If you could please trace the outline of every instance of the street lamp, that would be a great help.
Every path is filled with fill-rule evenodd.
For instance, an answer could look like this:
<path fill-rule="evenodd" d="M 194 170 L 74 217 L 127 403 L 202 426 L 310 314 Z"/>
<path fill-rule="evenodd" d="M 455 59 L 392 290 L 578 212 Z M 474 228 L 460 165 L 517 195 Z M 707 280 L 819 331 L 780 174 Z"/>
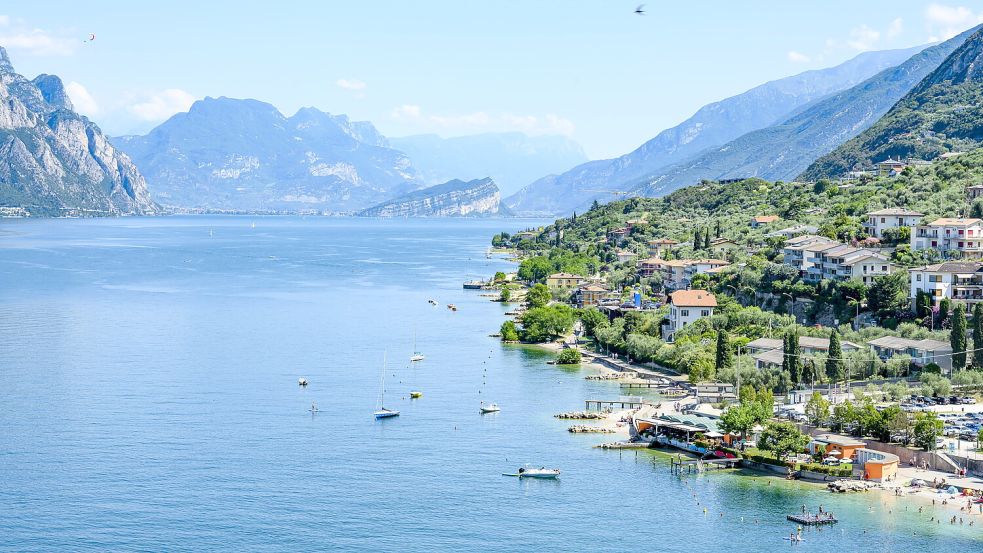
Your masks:
<path fill-rule="evenodd" d="M 861 300 L 859 297 L 855 298 L 853 296 L 845 295 L 846 298 L 854 300 L 856 307 L 856 315 L 854 321 L 854 330 L 859 330 L 859 312 L 861 304 Z"/>
<path fill-rule="evenodd" d="M 797 317 L 794 311 L 795 298 L 789 293 L 782 293 L 781 296 L 786 296 L 790 299 L 792 303 L 789 309 L 790 313 L 792 314 L 795 321 L 797 324 Z"/>

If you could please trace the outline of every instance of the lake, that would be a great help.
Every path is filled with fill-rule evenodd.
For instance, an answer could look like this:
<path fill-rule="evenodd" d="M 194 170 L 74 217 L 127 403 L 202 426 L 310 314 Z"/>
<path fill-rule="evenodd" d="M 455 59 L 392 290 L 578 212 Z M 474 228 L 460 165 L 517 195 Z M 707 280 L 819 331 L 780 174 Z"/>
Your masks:
<path fill-rule="evenodd" d="M 800 551 L 980 550 L 983 527 L 929 523 L 913 503 L 875 494 L 833 496 L 820 487 L 747 473 L 672 476 L 664 454 L 594 450 L 604 436 L 570 435 L 555 413 L 583 408 L 585 398 L 618 396 L 617 383 L 583 380 L 589 370 L 546 365 L 549 355 L 531 347 L 503 346 L 493 337 L 509 308 L 460 287 L 465 280 L 515 268 L 505 260 L 484 256 L 492 234 L 537 224 L 520 220 L 398 220 L 206 216 L 71 220 L 0 220 L 0 549 L 12 551 L 242 550 L 451 551 L 686 551 L 709 548 L 764 552 L 788 550 L 786 514 L 822 504 L 844 521 L 831 529 L 806 531 Z M 503 476 L 526 462 L 562 468 L 560 481 L 523 481 Z M 400 418 L 375 421 L 386 356 L 386 406 L 402 411 Z M 498 402 L 501 413 L 479 416 L 482 400 Z M 410 366 L 415 339 L 426 360 Z M 414 386 L 425 394 L 418 400 L 407 397 Z"/>

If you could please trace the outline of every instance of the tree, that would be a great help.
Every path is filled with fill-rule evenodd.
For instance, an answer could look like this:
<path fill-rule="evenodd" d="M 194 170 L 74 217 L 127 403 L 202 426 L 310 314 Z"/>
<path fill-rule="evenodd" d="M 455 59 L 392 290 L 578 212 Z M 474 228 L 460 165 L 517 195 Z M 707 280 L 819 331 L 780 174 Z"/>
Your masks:
<path fill-rule="evenodd" d="M 694 233 L 694 237 L 693 250 L 697 250 L 701 249 L 702 245 L 702 237 L 700 229 L 696 229 Z"/>
<path fill-rule="evenodd" d="M 556 362 L 561 365 L 579 364 L 581 361 L 581 353 L 577 350 L 572 348 L 568 348 L 562 350 L 558 356 Z"/>
<path fill-rule="evenodd" d="M 922 448 L 926 451 L 935 451 L 938 437 L 942 434 L 943 428 L 943 423 L 934 412 L 920 412 L 915 414 L 914 432 L 913 430 L 915 446 Z"/>
<path fill-rule="evenodd" d="M 932 316 L 932 298 L 928 293 L 922 290 L 918 290 L 916 294 L 915 305 L 916 303 L 916 315 L 921 318 Z"/>
<path fill-rule="evenodd" d="M 724 369 L 729 369 L 732 365 L 732 351 L 727 332 L 724 330 L 720 330 L 717 334 L 716 346 L 715 365 L 718 372 Z"/>
<path fill-rule="evenodd" d="M 858 418 L 858 410 L 852 401 L 848 399 L 843 402 L 834 406 L 832 414 L 833 429 L 838 432 L 842 431 L 846 427 L 857 422 Z"/>
<path fill-rule="evenodd" d="M 499 298 L 501 302 L 509 302 L 511 299 L 511 290 L 507 287 L 502 287 L 500 294 L 500 298 Z"/>
<path fill-rule="evenodd" d="M 755 415 L 753 406 L 740 404 L 730 406 L 721 414 L 719 428 L 723 431 L 730 434 L 741 434 L 742 440 L 746 439 L 748 434 L 758 422 Z"/>
<path fill-rule="evenodd" d="M 716 238 L 720 238 L 722 233 L 721 230 L 721 224 L 719 219 L 718 218 L 715 222 L 715 236 Z"/>
<path fill-rule="evenodd" d="M 950 338 L 950 343 L 952 350 L 952 366 L 953 370 L 961 370 L 966 366 L 967 354 L 967 323 L 965 313 L 965 308 L 963 304 L 958 304 L 953 311 Z"/>
<path fill-rule="evenodd" d="M 792 384 L 798 384 L 801 379 L 801 362 L 799 352 L 798 334 L 794 329 L 786 333 L 783 360 L 783 371 L 788 372 L 792 380 Z"/>
<path fill-rule="evenodd" d="M 943 324 L 948 318 L 950 313 L 951 307 L 951 300 L 947 298 L 943 298 L 939 303 L 939 307 L 938 312 L 936 316 L 936 326 L 941 329 Z"/>
<path fill-rule="evenodd" d="M 516 342 L 520 340 L 516 324 L 511 320 L 506 320 L 501 326 L 500 332 L 502 341 L 507 342 Z"/>
<path fill-rule="evenodd" d="M 590 336 L 594 336 L 595 331 L 599 326 L 606 325 L 608 321 L 607 317 L 596 308 L 589 308 L 581 311 L 580 314 L 580 319 L 583 325 L 585 333 Z"/>
<path fill-rule="evenodd" d="M 549 304 L 552 298 L 551 292 L 546 285 L 537 283 L 531 288 L 529 290 L 526 295 L 526 304 L 531 308 L 544 307 Z"/>
<path fill-rule="evenodd" d="M 574 320 L 574 310 L 567 305 L 555 305 L 555 306 L 531 308 L 523 314 L 521 320 L 523 329 L 521 335 L 522 339 L 529 342 L 540 343 L 554 340 L 559 337 L 566 334 L 571 330 Z"/>
<path fill-rule="evenodd" d="M 892 405 L 885 408 L 880 414 L 882 421 L 882 433 L 877 436 L 880 441 L 889 442 L 895 437 L 900 437 L 901 443 L 906 443 L 910 441 L 910 421 L 908 415 L 897 405 Z"/>
<path fill-rule="evenodd" d="M 811 398 L 808 401 L 805 407 L 805 413 L 809 418 L 811 425 L 818 426 L 830 418 L 830 403 L 818 391 L 814 391 Z"/>
<path fill-rule="evenodd" d="M 497 271 L 494 276 L 494 282 L 498 283 L 501 282 L 505 281 L 507 277 L 505 273 L 500 271 Z"/>
<path fill-rule="evenodd" d="M 830 382 L 839 382 L 843 380 L 845 375 L 843 354 L 838 331 L 834 328 L 830 333 L 828 353 L 825 370 Z"/>
<path fill-rule="evenodd" d="M 973 315 L 973 346 L 972 365 L 978 369 L 983 369 L 983 303 L 977 303 L 974 308 Z"/>
<path fill-rule="evenodd" d="M 784 460 L 790 453 L 797 453 L 805 449 L 809 442 L 809 437 L 804 434 L 791 422 L 780 422 L 768 421 L 757 443 L 759 449 L 770 451 L 780 460 Z"/>
<path fill-rule="evenodd" d="M 894 317 L 905 310 L 908 302 L 910 284 L 908 274 L 904 271 L 898 271 L 889 275 L 876 277 L 873 284 L 870 288 L 867 295 L 868 307 L 881 319 L 889 317 Z"/>
<path fill-rule="evenodd" d="M 711 246 L 710 230 L 709 228 L 705 231 L 704 236 L 703 248 L 706 250 L 710 250 Z"/>

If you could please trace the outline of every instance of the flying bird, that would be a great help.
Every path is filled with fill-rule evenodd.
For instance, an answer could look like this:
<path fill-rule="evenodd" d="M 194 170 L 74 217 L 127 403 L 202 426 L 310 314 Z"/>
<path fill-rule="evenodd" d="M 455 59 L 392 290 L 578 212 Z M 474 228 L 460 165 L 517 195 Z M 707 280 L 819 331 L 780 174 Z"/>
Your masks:
<path fill-rule="evenodd" d="M 638 15 L 644 15 L 645 13 L 644 9 L 645 5 L 641 4 L 635 9 L 634 13 Z"/>

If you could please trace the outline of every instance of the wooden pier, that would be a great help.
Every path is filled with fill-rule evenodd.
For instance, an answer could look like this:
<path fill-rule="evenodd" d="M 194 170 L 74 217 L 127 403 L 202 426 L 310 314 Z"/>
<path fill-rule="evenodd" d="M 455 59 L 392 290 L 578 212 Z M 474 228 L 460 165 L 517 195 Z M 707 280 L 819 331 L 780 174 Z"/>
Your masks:
<path fill-rule="evenodd" d="M 672 472 L 680 474 L 684 473 L 700 473 L 712 470 L 716 470 L 736 467 L 739 463 L 741 459 L 733 458 L 695 459 L 683 460 L 674 458 L 670 458 L 671 464 L 670 468 Z"/>
<path fill-rule="evenodd" d="M 804 526 L 812 526 L 829 525 L 837 523 L 839 521 L 835 517 L 827 513 L 815 514 L 807 513 L 805 514 L 797 514 L 787 515 L 787 520 L 797 523 Z"/>
<path fill-rule="evenodd" d="M 624 397 L 614 400 L 609 400 L 591 399 L 585 400 L 586 410 L 590 410 L 594 409 L 598 410 L 619 408 L 622 409 L 637 409 L 649 404 L 649 402 L 640 397 Z"/>

